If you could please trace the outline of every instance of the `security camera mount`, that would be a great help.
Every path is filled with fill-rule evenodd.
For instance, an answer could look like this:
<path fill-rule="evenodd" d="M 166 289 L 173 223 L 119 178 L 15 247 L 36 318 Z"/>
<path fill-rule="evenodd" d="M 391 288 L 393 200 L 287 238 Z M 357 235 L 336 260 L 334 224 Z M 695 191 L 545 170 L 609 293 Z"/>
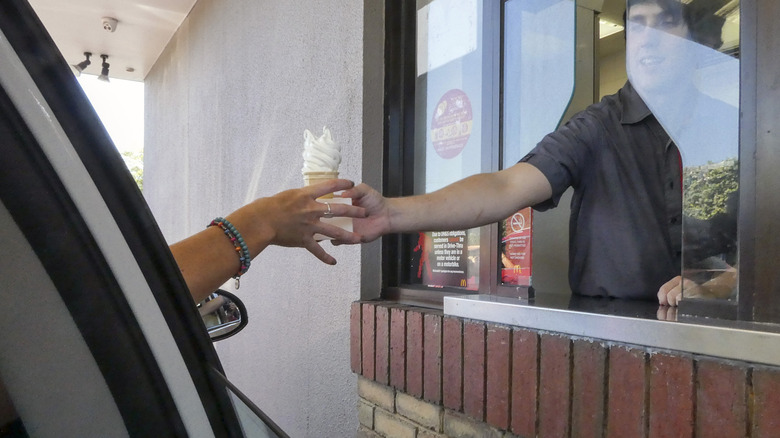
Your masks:
<path fill-rule="evenodd" d="M 101 20 L 103 29 L 109 32 L 115 32 L 118 22 L 119 21 L 115 18 L 109 17 L 102 17 Z"/>

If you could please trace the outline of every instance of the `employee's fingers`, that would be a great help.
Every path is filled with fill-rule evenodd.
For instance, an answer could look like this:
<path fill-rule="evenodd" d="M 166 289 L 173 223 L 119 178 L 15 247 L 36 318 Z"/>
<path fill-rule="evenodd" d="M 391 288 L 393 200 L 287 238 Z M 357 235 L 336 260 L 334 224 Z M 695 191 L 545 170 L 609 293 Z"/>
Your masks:
<path fill-rule="evenodd" d="M 660 305 L 667 306 L 675 306 L 678 304 L 682 290 L 682 276 L 677 276 L 667 282 L 659 288 L 657 295 Z"/>

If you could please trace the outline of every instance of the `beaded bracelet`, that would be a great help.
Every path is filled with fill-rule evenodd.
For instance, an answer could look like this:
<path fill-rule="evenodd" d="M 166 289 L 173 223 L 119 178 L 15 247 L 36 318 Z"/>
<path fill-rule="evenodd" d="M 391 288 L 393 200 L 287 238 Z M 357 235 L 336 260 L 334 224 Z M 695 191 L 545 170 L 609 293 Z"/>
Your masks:
<path fill-rule="evenodd" d="M 240 284 L 240 278 L 249 268 L 251 264 L 251 257 L 247 246 L 242 236 L 231 222 L 221 217 L 217 217 L 206 227 L 216 226 L 220 227 L 224 233 L 230 240 L 234 247 L 239 257 L 240 265 L 239 271 L 232 277 L 235 281 L 235 288 L 239 290 Z"/>

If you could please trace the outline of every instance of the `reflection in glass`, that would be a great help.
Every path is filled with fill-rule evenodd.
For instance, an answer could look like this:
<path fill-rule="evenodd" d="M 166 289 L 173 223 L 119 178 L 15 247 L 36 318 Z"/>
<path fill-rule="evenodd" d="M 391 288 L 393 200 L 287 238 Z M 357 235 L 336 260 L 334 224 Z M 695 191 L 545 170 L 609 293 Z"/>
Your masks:
<path fill-rule="evenodd" d="M 531 150 L 544 135 L 555 130 L 563 117 L 573 92 L 575 77 L 575 2 L 571 0 L 509 0 L 504 2 L 503 69 L 503 114 L 502 118 L 503 168 L 512 166 Z M 531 230 L 532 220 L 532 209 L 526 208 L 506 219 L 500 227 L 501 236 L 500 249 L 501 253 L 500 282 L 508 285 L 531 286 L 532 252 Z"/>
<path fill-rule="evenodd" d="M 417 70 L 415 116 L 415 151 L 414 194 L 432 192 L 458 180 L 482 171 L 483 154 L 482 141 L 485 110 L 490 104 L 491 95 L 485 94 L 483 84 L 491 82 L 491 65 L 483 58 L 491 53 L 485 47 L 485 3 L 481 0 L 436 0 L 417 2 Z M 479 283 L 479 229 L 420 233 L 412 243 L 408 276 L 410 282 L 436 287 L 453 286 L 476 291 Z"/>
<path fill-rule="evenodd" d="M 736 298 L 737 270 L 737 221 L 739 130 L 739 4 L 738 0 L 644 1 L 629 0 L 627 23 L 627 71 L 629 79 L 652 112 L 679 150 L 681 159 L 683 198 L 683 235 L 682 258 L 684 297 Z"/>
<path fill-rule="evenodd" d="M 547 134 L 555 130 L 564 114 L 573 93 L 575 76 L 575 2 L 571 0 L 509 0 L 504 3 L 504 58 L 503 101 L 503 167 L 508 167 L 516 163 L 525 155 Z"/>

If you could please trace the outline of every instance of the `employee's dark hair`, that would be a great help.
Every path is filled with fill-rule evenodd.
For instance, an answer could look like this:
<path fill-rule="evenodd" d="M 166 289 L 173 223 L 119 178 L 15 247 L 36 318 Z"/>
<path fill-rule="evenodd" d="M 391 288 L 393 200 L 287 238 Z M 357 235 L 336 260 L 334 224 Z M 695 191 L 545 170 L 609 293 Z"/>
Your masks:
<path fill-rule="evenodd" d="M 691 40 L 717 50 L 723 43 L 721 35 L 722 28 L 725 22 L 725 18 L 715 13 L 724 6 L 727 0 L 693 0 L 688 3 L 683 3 L 679 0 L 627 0 L 627 10 L 636 5 L 649 3 L 656 4 L 663 10 L 675 17 L 681 18 L 686 23 L 691 35 Z M 624 23 L 626 19 L 626 13 L 624 13 Z"/>

